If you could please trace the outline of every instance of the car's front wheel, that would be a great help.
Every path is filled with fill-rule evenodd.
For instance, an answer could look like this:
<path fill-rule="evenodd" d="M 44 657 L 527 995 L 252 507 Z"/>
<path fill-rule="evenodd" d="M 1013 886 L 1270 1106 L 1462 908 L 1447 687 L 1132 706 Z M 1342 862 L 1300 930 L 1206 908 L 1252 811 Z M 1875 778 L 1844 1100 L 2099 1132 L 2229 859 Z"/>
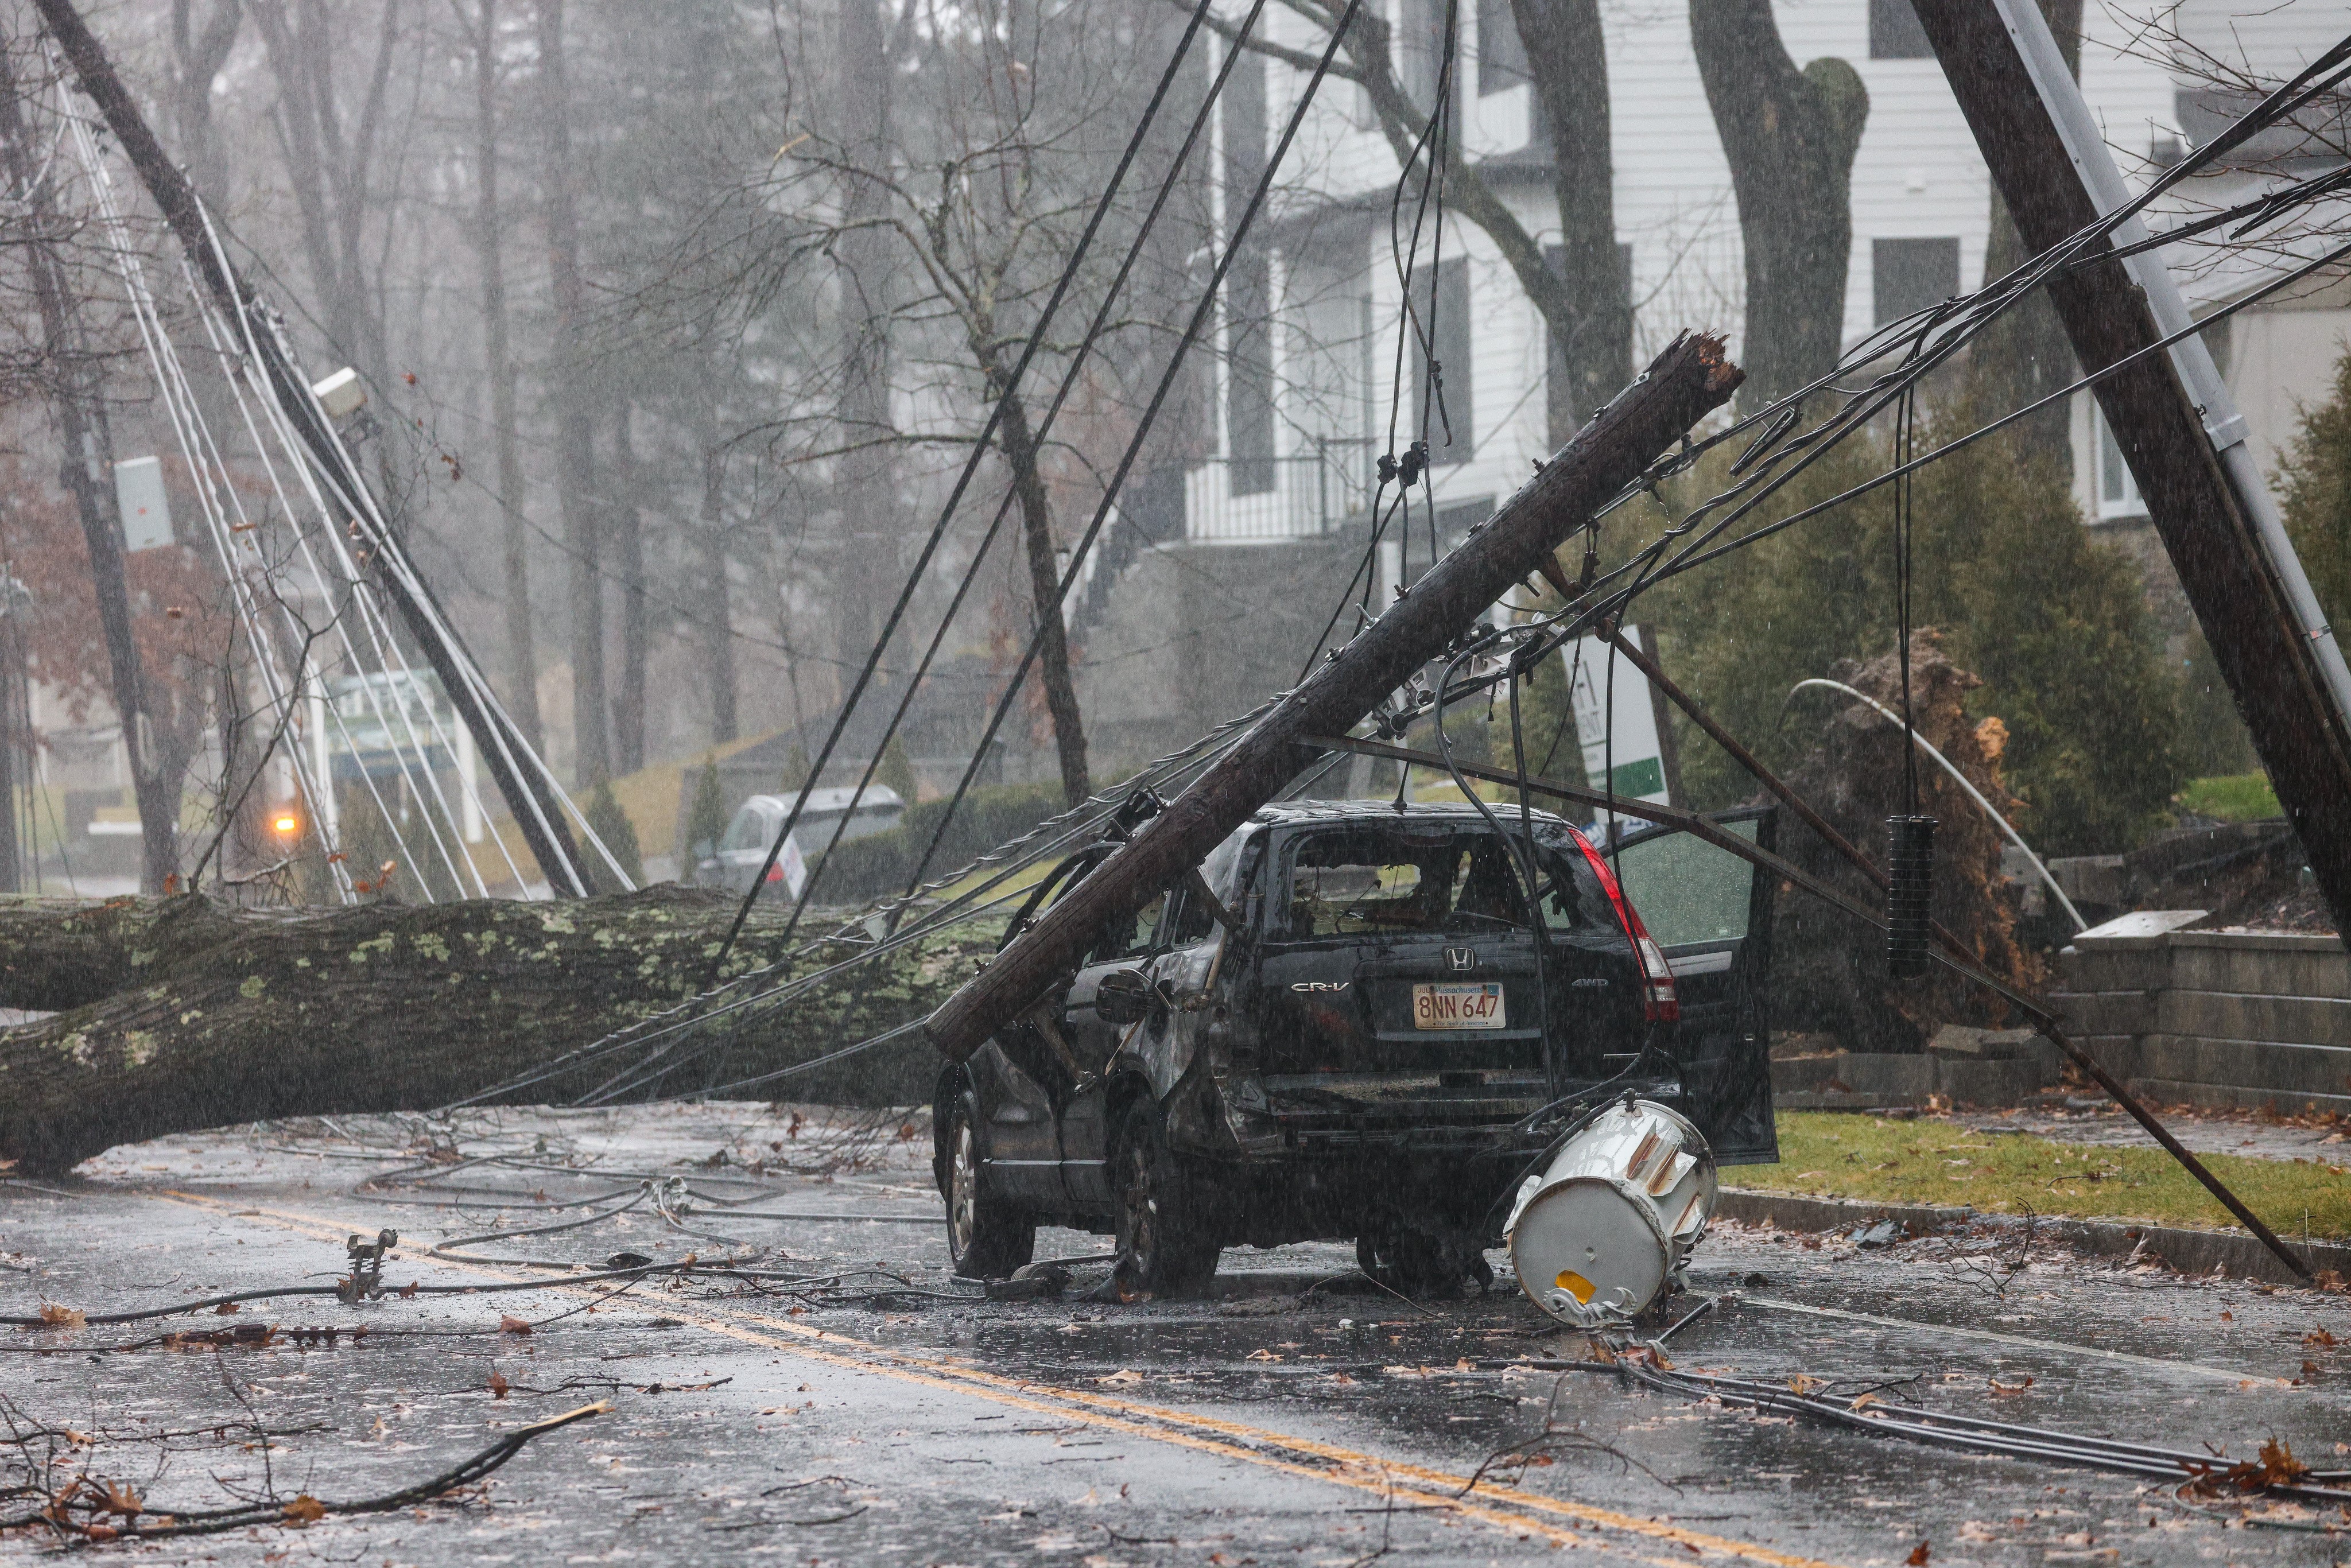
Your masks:
<path fill-rule="evenodd" d="M 956 1099 L 948 1132 L 944 1191 L 951 1259 L 957 1275 L 986 1280 L 1004 1278 L 1032 1260 L 1037 1227 L 1032 1217 L 1014 1207 L 991 1191 L 983 1169 L 976 1106 L 967 1093 Z"/>
<path fill-rule="evenodd" d="M 1145 1095 L 1130 1107 L 1123 1120 L 1116 1149 L 1119 1207 L 1116 1218 L 1117 1278 L 1121 1293 L 1131 1298 L 1173 1296 L 1198 1291 L 1213 1279 L 1221 1248 L 1208 1227 L 1197 1184 L 1190 1179 L 1167 1141 L 1160 1111 Z"/>

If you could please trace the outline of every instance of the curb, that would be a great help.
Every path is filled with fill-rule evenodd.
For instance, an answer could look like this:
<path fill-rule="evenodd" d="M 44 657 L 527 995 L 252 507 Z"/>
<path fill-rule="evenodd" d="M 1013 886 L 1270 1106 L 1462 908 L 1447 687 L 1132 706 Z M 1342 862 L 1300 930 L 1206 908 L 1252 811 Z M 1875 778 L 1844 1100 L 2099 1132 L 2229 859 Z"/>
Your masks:
<path fill-rule="evenodd" d="M 2251 1234 L 2097 1220 L 2044 1218 L 2035 1221 L 2035 1230 L 2091 1257 L 2153 1256 L 2185 1274 L 2214 1273 L 2290 1286 L 2304 1286 Z M 1853 1228 L 1878 1219 L 1892 1219 L 1920 1235 L 1980 1222 L 2005 1227 L 2021 1223 L 2013 1216 L 1985 1214 L 1969 1207 L 1870 1203 L 1849 1199 L 1823 1198 L 1726 1186 L 1720 1189 L 1715 1213 L 1720 1218 L 1796 1232 L 1820 1232 Z M 2331 1270 L 2351 1278 L 2351 1246 L 2329 1242 L 2292 1243 L 2314 1271 Z"/>

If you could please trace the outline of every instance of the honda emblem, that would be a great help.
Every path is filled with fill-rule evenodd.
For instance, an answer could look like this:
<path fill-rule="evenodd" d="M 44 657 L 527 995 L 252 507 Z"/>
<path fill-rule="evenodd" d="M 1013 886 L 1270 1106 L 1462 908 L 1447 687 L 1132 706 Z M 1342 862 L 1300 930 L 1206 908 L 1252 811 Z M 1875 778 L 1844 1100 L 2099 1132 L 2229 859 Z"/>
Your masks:
<path fill-rule="evenodd" d="M 1467 972 L 1474 970 L 1477 966 L 1477 956 L 1474 948 L 1466 947 L 1447 947 L 1446 959 L 1448 970 L 1454 972 Z"/>

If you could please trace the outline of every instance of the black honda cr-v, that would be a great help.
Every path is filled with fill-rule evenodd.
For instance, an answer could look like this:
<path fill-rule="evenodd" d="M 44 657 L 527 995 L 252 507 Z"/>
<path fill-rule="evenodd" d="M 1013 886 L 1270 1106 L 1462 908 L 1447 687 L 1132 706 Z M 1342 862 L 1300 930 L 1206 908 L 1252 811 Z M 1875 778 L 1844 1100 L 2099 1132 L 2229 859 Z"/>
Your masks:
<path fill-rule="evenodd" d="M 1765 1004 L 1772 880 L 1721 849 L 1678 831 L 1628 831 L 1607 856 L 1556 816 L 1531 817 L 1537 918 L 1528 915 L 1517 808 L 1498 812 L 1501 832 L 1474 806 L 1313 801 L 1268 807 L 1227 839 L 1184 884 L 1108 926 L 1065 981 L 936 1085 L 935 1166 L 959 1272 L 997 1278 L 1029 1260 L 1040 1224 L 1115 1233 L 1127 1290 L 1168 1294 L 1206 1282 L 1223 1247 L 1353 1238 L 1364 1267 L 1402 1288 L 1434 1290 L 1488 1276 L 1482 1250 L 1499 1242 L 1504 1198 L 1552 1134 L 1556 1107 L 1604 1084 L 1667 1102 L 1693 1118 L 1724 1164 L 1774 1160 Z M 1067 861 L 1040 884 L 1008 931 L 1008 941 L 1109 852 L 1107 845 Z M 1721 827 L 1770 844 L 1771 812 L 1718 816 Z"/>

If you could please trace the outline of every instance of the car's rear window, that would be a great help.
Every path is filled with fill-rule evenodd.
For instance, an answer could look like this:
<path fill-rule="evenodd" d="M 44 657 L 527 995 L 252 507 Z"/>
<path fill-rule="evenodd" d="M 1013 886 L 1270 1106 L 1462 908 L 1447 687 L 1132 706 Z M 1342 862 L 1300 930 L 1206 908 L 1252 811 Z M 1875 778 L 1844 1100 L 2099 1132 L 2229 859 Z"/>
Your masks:
<path fill-rule="evenodd" d="M 1481 824 L 1358 825 L 1308 831 L 1291 838 L 1282 856 L 1283 886 L 1270 922 L 1290 939 L 1420 933 L 1460 934 L 1528 926 L 1523 889 L 1505 841 Z M 1603 889 L 1565 829 L 1537 832 L 1538 899 L 1545 926 L 1555 933 L 1583 930 L 1612 918 Z"/>

